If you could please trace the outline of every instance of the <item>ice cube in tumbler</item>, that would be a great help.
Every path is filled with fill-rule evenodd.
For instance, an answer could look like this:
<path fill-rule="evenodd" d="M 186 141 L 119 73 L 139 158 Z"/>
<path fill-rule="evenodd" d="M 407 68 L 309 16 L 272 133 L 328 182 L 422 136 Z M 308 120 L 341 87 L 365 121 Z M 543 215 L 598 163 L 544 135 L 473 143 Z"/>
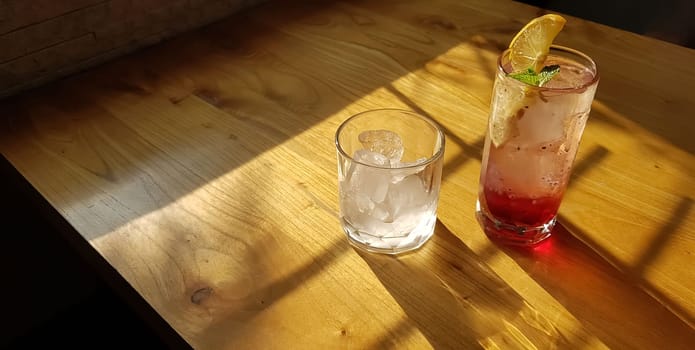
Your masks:
<path fill-rule="evenodd" d="M 359 134 L 358 139 L 363 144 L 364 149 L 384 155 L 390 160 L 392 165 L 400 161 L 404 152 L 402 140 L 398 134 L 392 131 L 386 130 L 368 130 Z"/>
<path fill-rule="evenodd" d="M 381 203 L 385 198 L 391 178 L 390 174 L 386 171 L 382 169 L 356 165 L 348 176 L 349 182 L 349 187 L 356 193 L 360 193 L 368 196 L 369 200 L 374 203 Z M 357 150 L 352 158 L 357 161 L 366 164 L 377 166 L 388 166 L 389 161 L 383 154 L 365 150 Z"/>

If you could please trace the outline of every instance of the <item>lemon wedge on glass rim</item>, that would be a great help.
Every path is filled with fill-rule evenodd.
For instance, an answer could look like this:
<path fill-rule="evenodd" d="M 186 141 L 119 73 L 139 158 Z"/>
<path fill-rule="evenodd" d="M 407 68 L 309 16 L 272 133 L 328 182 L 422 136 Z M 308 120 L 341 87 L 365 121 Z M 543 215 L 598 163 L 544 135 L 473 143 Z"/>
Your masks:
<path fill-rule="evenodd" d="M 563 17 L 555 14 L 547 14 L 543 16 L 535 18 L 525 25 L 515 36 L 512 40 L 509 47 L 510 51 L 509 58 L 514 71 L 519 71 L 531 68 L 536 72 L 540 71 L 547 56 L 551 45 L 554 39 L 563 28 L 566 21 Z"/>
<path fill-rule="evenodd" d="M 562 29 L 567 20 L 557 14 L 547 14 L 531 20 L 517 33 L 510 43 L 508 56 L 513 72 L 524 71 L 530 69 L 537 73 L 542 69 L 552 43 L 555 38 Z M 497 147 L 501 146 L 516 133 L 516 120 L 527 99 L 531 94 L 527 85 L 516 94 L 512 93 L 508 95 L 493 97 L 493 119 L 490 126 L 490 134 L 493 144 Z"/>

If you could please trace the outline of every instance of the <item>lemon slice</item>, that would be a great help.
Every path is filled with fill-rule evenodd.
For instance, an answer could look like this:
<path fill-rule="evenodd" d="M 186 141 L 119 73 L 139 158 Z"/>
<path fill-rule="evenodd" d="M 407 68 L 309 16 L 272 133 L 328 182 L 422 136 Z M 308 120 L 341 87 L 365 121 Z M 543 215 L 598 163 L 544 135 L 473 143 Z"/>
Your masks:
<path fill-rule="evenodd" d="M 563 17 L 553 14 L 547 14 L 543 16 L 535 18 L 525 25 L 516 35 L 512 40 L 509 46 L 510 50 L 509 58 L 514 72 L 532 68 L 535 72 L 539 72 L 548 54 L 550 46 L 555 38 L 562 29 L 566 21 Z"/>
<path fill-rule="evenodd" d="M 514 72 L 523 71 L 530 68 L 537 72 L 541 70 L 543 66 L 551 45 L 554 39 L 564 26 L 566 21 L 563 17 L 553 14 L 547 14 L 540 17 L 534 18 L 521 29 L 512 40 L 509 47 L 509 59 Z M 494 90 L 497 96 L 493 96 L 490 126 L 490 137 L 495 147 L 499 147 L 518 134 L 517 120 L 522 117 L 527 107 L 534 97 L 533 91 L 526 86 L 519 88 L 518 83 L 496 79 Z M 508 84 L 508 86 L 497 86 L 497 84 Z"/>
<path fill-rule="evenodd" d="M 521 89 L 517 86 L 495 86 L 493 90 L 497 93 L 492 97 L 490 127 L 490 138 L 495 147 L 500 147 L 510 139 L 518 135 L 519 133 L 516 121 L 522 117 L 526 110 L 525 106 L 527 106 L 531 96 L 526 94 L 526 89 Z M 506 81 L 496 80 L 495 85 L 501 84 L 507 85 L 511 81 Z M 515 85 L 513 83 L 508 85 Z"/>

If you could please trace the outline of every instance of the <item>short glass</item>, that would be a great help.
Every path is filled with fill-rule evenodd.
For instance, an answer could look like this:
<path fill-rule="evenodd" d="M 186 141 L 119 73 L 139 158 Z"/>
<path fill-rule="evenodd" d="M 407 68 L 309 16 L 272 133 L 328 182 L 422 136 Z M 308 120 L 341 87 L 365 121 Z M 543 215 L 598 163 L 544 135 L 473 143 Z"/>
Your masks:
<path fill-rule="evenodd" d="M 487 235 L 496 241 L 520 245 L 533 245 L 549 237 L 555 224 L 557 212 L 568 184 L 574 162 L 599 79 L 595 63 L 587 55 L 572 49 L 553 45 L 545 65 L 560 65 L 560 72 L 541 88 L 529 85 L 507 76 L 510 71 L 509 50 L 503 52 L 499 59 L 492 97 L 490 113 L 482 160 L 477 207 L 477 217 Z"/>
<path fill-rule="evenodd" d="M 335 139 L 337 151 L 340 215 L 343 228 L 351 244 L 366 251 L 391 254 L 401 253 L 419 248 L 433 235 L 436 219 L 436 214 L 441 181 L 445 137 L 440 127 L 433 120 L 410 111 L 395 109 L 378 109 L 360 113 L 351 117 L 341 124 L 336 133 Z"/>

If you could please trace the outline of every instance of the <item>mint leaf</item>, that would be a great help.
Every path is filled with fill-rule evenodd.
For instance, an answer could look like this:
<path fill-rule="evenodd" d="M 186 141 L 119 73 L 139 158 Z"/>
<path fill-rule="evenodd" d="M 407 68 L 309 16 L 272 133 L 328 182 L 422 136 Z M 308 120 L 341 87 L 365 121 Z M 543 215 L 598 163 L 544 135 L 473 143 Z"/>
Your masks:
<path fill-rule="evenodd" d="M 515 79 L 527 84 L 535 86 L 538 86 L 538 76 L 535 71 L 531 68 L 526 69 L 528 70 L 522 72 L 516 73 L 512 73 L 508 74 L 508 76 Z"/>
<path fill-rule="evenodd" d="M 553 78 L 560 70 L 560 66 L 558 65 L 551 65 L 543 67 L 538 75 L 538 85 L 536 86 L 542 86 Z"/>
<path fill-rule="evenodd" d="M 527 84 L 535 86 L 542 86 L 552 79 L 560 70 L 560 65 L 552 65 L 548 66 L 544 66 L 538 74 L 531 68 L 521 72 L 508 74 L 507 76 L 515 79 Z"/>

